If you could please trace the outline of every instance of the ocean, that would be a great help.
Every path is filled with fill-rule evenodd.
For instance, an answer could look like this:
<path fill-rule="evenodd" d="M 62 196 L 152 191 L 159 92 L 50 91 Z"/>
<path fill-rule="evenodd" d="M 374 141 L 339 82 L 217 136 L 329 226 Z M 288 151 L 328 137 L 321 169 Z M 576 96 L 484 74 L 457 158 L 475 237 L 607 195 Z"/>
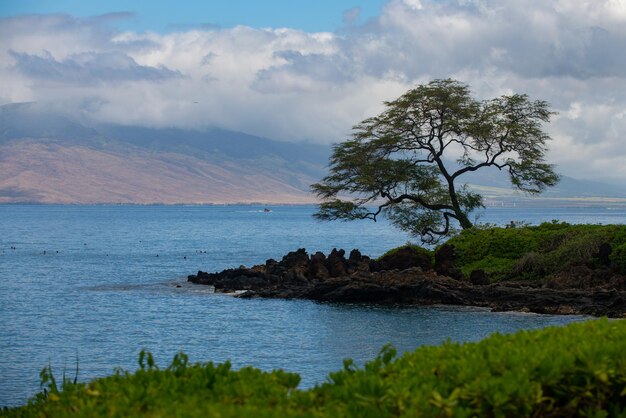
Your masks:
<path fill-rule="evenodd" d="M 490 312 L 480 309 L 439 306 L 419 307 L 321 303 L 296 300 L 247 300 L 212 293 L 208 287 L 186 283 L 187 274 L 262 263 L 299 248 L 327 253 L 334 248 L 357 249 L 373 258 L 412 239 L 384 221 L 372 221 L 319 223 L 312 218 L 314 206 L 270 206 L 271 212 L 263 212 L 264 206 L 143 206 L 121 205 L 76 206 L 68 205 L 0 205 L 0 407 L 22 404 L 39 391 L 39 371 L 50 364 L 56 374 L 74 375 L 77 363 L 80 382 L 110 374 L 117 367 L 135 371 L 140 349 L 150 350 L 160 366 L 166 366 L 178 350 L 188 353 L 191 362 L 230 360 L 235 368 L 249 364 L 266 370 L 280 368 L 302 374 L 301 388 L 323 382 L 330 371 L 341 368 L 343 358 L 352 358 L 359 364 L 375 357 L 383 345 L 391 342 L 400 352 L 446 341 L 476 341 L 496 332 L 504 333 L 580 321 L 585 317 Z M 513 220 L 534 224 L 555 219 L 576 223 L 626 223 L 626 208 L 489 208 L 482 212 L 481 221 L 503 225 Z"/>

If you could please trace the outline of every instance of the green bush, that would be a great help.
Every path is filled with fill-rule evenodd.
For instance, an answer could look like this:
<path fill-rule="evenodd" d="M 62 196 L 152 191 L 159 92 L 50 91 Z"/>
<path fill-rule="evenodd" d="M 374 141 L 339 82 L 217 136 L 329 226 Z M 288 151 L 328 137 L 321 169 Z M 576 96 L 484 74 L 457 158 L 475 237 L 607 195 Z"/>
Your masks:
<path fill-rule="evenodd" d="M 609 244 L 613 250 L 611 256 L 612 263 L 622 272 L 626 271 L 626 252 L 622 247 L 626 242 L 626 225 L 572 225 L 555 221 L 537 226 L 526 226 L 519 228 L 506 228 L 492 227 L 484 229 L 478 228 L 463 231 L 446 243 L 454 246 L 456 256 L 455 265 L 468 277 L 472 270 L 483 269 L 492 281 L 516 278 L 544 278 L 574 265 L 586 265 L 593 268 L 602 266 L 602 261 L 597 258 L 601 245 Z"/>
<path fill-rule="evenodd" d="M 485 257 L 465 265 L 461 267 L 461 270 L 464 275 L 469 277 L 472 271 L 477 270 L 483 270 L 492 281 L 497 281 L 506 278 L 511 274 L 509 274 L 516 265 L 516 259 L 496 257 L 488 253 Z"/>
<path fill-rule="evenodd" d="M 424 255 L 431 260 L 431 264 L 434 263 L 434 252 L 411 242 L 407 242 L 406 244 L 389 250 L 375 260 L 379 261 L 394 254 L 403 249 L 408 248 L 416 252 Z"/>
<path fill-rule="evenodd" d="M 281 371 L 264 372 L 248 367 L 233 372 L 228 363 L 216 365 L 210 363 L 189 365 L 186 356 L 179 354 L 167 369 L 159 370 L 150 355 L 142 353 L 140 369 L 134 373 L 122 372 L 86 384 L 65 382 L 58 389 L 49 370 L 41 373 L 47 389 L 23 407 L 3 411 L 0 415 L 13 417 L 118 416 L 184 417 L 287 416 L 332 417 L 348 416 L 369 417 L 413 416 L 434 417 L 527 417 L 626 416 L 626 321 L 603 319 L 532 331 L 523 331 L 510 335 L 495 334 L 481 342 L 460 344 L 448 342 L 440 346 L 425 346 L 397 358 L 393 348 L 385 347 L 378 357 L 361 368 L 346 359 L 344 369 L 330 374 L 326 383 L 307 390 L 297 390 L 298 375 Z"/>
<path fill-rule="evenodd" d="M 599 251 L 600 246 L 604 243 L 609 243 L 609 238 L 604 230 L 592 231 L 584 233 L 572 234 L 561 242 L 553 251 L 545 252 L 542 258 L 542 262 L 544 265 L 544 270 L 548 272 L 553 272 L 565 267 L 586 264 L 597 265 L 598 261 L 594 257 Z"/>

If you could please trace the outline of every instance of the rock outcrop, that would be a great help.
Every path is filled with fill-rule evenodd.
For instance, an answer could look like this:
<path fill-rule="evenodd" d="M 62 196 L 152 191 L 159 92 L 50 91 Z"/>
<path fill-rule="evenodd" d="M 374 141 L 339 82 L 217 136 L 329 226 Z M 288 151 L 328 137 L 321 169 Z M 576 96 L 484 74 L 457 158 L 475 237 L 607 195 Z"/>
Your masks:
<path fill-rule="evenodd" d="M 333 249 L 328 256 L 320 252 L 309 256 L 304 248 L 284 255 L 281 261 L 267 260 L 265 264 L 247 268 L 228 269 L 218 273 L 199 272 L 188 277 L 189 282 L 214 286 L 216 292 L 227 293 L 238 292 L 238 297 L 295 298 L 321 301 L 416 304 L 424 305 L 441 304 L 487 307 L 497 311 L 520 311 L 556 314 L 586 314 L 599 316 L 626 317 L 626 294 L 620 282 L 612 289 L 593 287 L 588 280 L 583 280 L 585 286 L 578 288 L 571 286 L 571 281 L 555 278 L 551 286 L 540 286 L 533 282 L 511 281 L 489 284 L 483 271 L 472 272 L 470 280 L 465 280 L 453 263 L 453 250 L 442 252 L 431 269 L 431 260 L 423 253 L 407 247 L 378 260 L 373 260 L 356 250 L 351 251 L 347 259 L 344 250 Z"/>

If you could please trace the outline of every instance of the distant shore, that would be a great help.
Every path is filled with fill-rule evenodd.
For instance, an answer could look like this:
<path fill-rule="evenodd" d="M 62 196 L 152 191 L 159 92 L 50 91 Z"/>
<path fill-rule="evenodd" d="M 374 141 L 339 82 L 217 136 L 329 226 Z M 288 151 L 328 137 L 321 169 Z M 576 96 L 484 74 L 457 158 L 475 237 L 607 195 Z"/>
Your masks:
<path fill-rule="evenodd" d="M 613 198 L 605 197 L 569 197 L 526 199 L 504 199 L 487 196 L 485 200 L 486 209 L 495 208 L 511 208 L 515 207 L 522 208 L 526 207 L 539 208 L 610 208 L 621 209 L 626 208 L 626 198 L 617 197 Z M 66 202 L 44 201 L 22 201 L 4 200 L 0 195 L 0 205 L 26 205 L 59 206 L 63 205 L 76 206 L 211 206 L 292 206 L 312 206 L 320 203 L 314 199 L 303 201 L 269 201 L 215 202 L 115 202 Z"/>

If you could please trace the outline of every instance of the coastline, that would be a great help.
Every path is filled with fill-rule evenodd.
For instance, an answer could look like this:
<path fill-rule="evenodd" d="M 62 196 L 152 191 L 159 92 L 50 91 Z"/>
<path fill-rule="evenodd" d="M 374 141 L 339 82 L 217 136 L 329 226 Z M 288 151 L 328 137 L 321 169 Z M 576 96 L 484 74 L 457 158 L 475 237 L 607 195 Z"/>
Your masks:
<path fill-rule="evenodd" d="M 354 249 L 346 259 L 345 251 L 333 249 L 327 257 L 321 251 L 309 256 L 305 249 L 299 249 L 284 256 L 280 262 L 270 259 L 265 264 L 247 268 L 243 266 L 214 273 L 199 272 L 188 277 L 188 281 L 197 284 L 214 286 L 215 293 L 230 293 L 239 298 L 260 298 L 305 299 L 330 302 L 423 305 L 451 305 L 487 308 L 493 311 L 514 311 L 566 315 L 574 314 L 626 318 L 626 290 L 607 287 L 578 288 L 574 286 L 551 288 L 537 282 L 525 280 L 509 280 L 490 284 L 479 274 L 467 279 L 455 274 L 454 269 L 441 264 L 434 269 L 425 255 L 408 251 L 374 260 Z"/>

